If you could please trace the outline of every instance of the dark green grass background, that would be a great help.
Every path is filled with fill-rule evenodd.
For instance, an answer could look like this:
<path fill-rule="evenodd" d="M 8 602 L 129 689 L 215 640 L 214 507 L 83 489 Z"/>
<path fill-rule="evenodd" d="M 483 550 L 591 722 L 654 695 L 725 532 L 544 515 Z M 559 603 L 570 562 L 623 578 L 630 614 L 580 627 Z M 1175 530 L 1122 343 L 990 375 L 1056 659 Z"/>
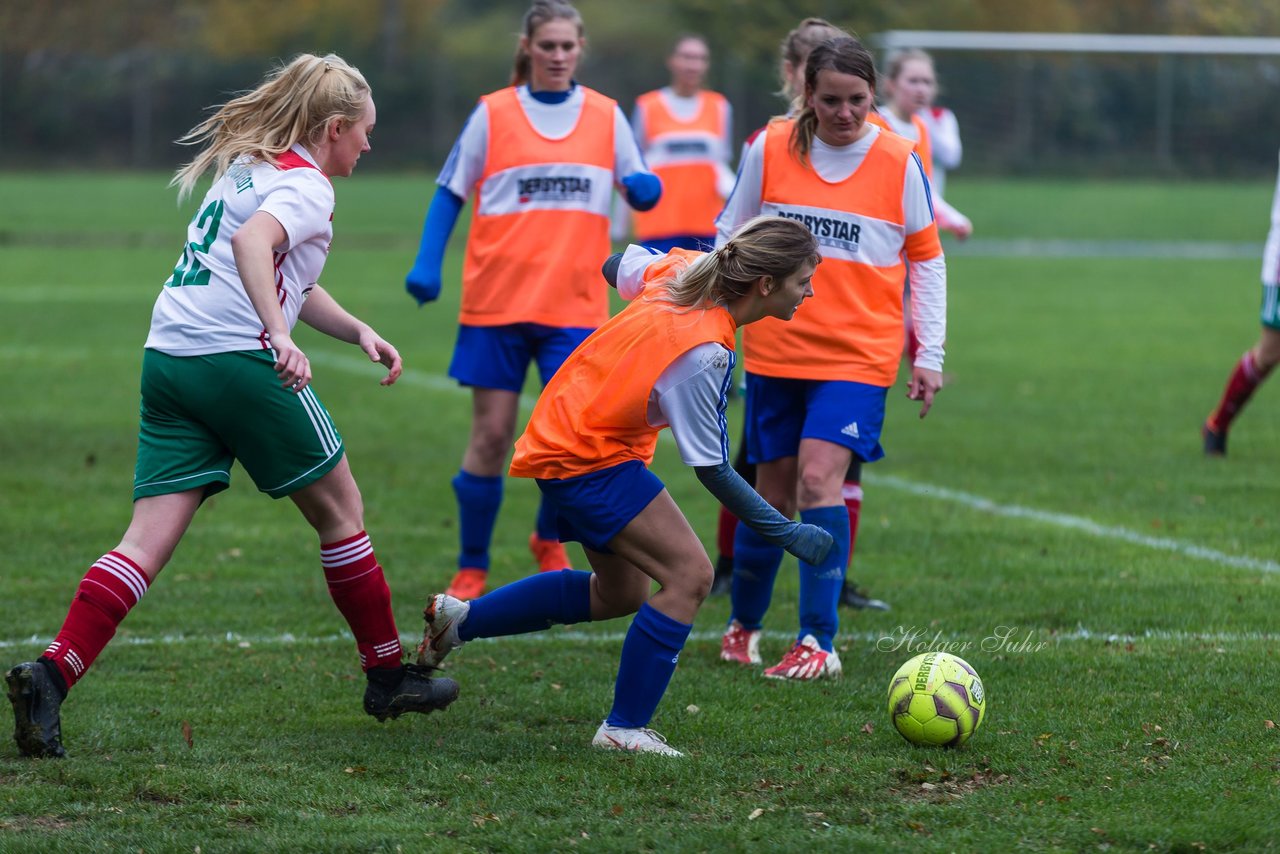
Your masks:
<path fill-rule="evenodd" d="M 261 497 L 243 475 L 203 509 L 170 566 L 63 709 L 68 761 L 30 762 L 0 743 L 0 850 L 294 851 L 611 850 L 1259 850 L 1274 846 L 1280 767 L 1275 680 L 1276 574 L 1008 515 L 1010 507 L 1065 514 L 1148 537 L 1276 563 L 1280 398 L 1265 386 L 1238 423 L 1228 460 L 1204 460 L 1197 431 L 1239 353 L 1257 337 L 1258 260 L 986 256 L 975 243 L 950 257 L 949 384 L 924 422 L 895 388 L 884 438 L 889 457 L 870 469 L 854 576 L 894 606 L 892 614 L 843 614 L 845 679 L 825 685 L 775 684 L 716 661 L 727 601 L 709 600 L 654 725 L 690 756 L 682 762 L 596 753 L 587 744 L 608 707 L 625 620 L 467 646 L 451 665 L 464 694 L 445 714 L 378 724 L 362 714 L 355 651 L 326 592 L 312 534 L 290 504 Z M 190 203 L 178 208 L 161 175 L 0 175 L 0 640 L 6 664 L 36 656 L 53 636 L 85 567 L 116 543 L 127 522 L 136 428 L 137 375 L 152 299 L 176 259 Z M 342 181 L 325 286 L 401 348 L 408 370 L 389 390 L 355 349 L 302 330 L 320 393 L 343 432 L 404 635 L 419 631 L 421 600 L 449 580 L 457 547 L 450 479 L 465 445 L 470 402 L 444 378 L 455 326 L 459 253 L 451 253 L 443 302 L 418 310 L 401 289 L 431 187 L 424 175 Z M 971 182 L 959 178 L 952 201 L 976 220 L 979 237 L 1262 244 L 1270 186 Z M 903 640 L 954 644 L 985 679 L 990 706 L 984 728 L 958 752 L 912 749 L 895 734 L 883 708 L 889 676 L 913 652 Z M 536 488 L 510 480 L 494 548 L 494 579 L 504 583 L 525 575 Z M 715 507 L 664 442 L 655 467 L 708 545 L 714 548 Z M 787 562 L 767 621 L 764 657 L 779 657 L 795 627 L 795 572 Z M 929 486 L 990 500 L 1007 512 L 981 511 Z"/>

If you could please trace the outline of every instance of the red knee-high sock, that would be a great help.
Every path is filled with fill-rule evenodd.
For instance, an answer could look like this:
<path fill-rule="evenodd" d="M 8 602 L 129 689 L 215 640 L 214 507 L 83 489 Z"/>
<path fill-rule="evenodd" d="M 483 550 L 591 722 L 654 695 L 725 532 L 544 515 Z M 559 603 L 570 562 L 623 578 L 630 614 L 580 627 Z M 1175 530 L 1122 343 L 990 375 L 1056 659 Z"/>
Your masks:
<path fill-rule="evenodd" d="M 67 687 L 73 686 L 84 674 L 114 635 L 119 624 L 148 590 L 149 580 L 138 565 L 120 553 L 112 551 L 104 555 L 93 564 L 82 580 L 60 631 L 43 656 L 57 667 Z"/>
<path fill-rule="evenodd" d="M 734 556 L 734 538 L 739 519 L 721 505 L 718 521 L 717 534 L 717 546 L 720 556 L 730 559 Z"/>
<path fill-rule="evenodd" d="M 1219 433 L 1226 431 L 1232 421 L 1250 398 L 1253 393 L 1266 377 L 1269 372 L 1258 368 L 1251 351 L 1246 351 L 1236 365 L 1227 383 L 1223 396 L 1215 410 L 1210 415 L 1208 421 L 1210 428 Z"/>
<path fill-rule="evenodd" d="M 362 668 L 367 671 L 373 668 L 400 667 L 402 651 L 391 607 L 391 595 L 367 534 L 363 531 L 351 537 L 321 546 L 321 559 L 331 597 L 347 621 L 355 637 Z"/>
<path fill-rule="evenodd" d="M 851 564 L 855 545 L 862 502 L 863 492 L 859 481 L 847 480 L 843 482 L 842 493 L 849 520 L 849 559 Z"/>

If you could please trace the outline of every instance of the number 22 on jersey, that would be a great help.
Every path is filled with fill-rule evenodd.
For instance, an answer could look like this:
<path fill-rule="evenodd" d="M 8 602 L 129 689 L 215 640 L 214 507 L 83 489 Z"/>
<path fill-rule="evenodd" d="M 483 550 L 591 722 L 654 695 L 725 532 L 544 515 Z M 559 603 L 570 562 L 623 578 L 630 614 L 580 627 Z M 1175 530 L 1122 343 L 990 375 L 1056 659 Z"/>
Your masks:
<path fill-rule="evenodd" d="M 201 242 L 188 242 L 171 276 L 165 283 L 165 287 L 208 286 L 210 278 L 210 271 L 202 265 L 196 253 L 207 254 L 217 237 L 225 205 L 223 201 L 216 200 L 204 208 L 193 221 L 197 230 L 203 230 L 204 236 Z"/>

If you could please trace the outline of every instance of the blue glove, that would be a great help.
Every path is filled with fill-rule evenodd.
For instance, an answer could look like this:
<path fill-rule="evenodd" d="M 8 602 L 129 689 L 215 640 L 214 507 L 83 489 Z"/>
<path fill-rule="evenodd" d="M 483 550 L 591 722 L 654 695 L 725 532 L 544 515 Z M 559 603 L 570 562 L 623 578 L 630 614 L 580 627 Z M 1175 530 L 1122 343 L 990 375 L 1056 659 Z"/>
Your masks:
<path fill-rule="evenodd" d="M 419 306 L 434 301 L 439 297 L 442 287 L 442 274 L 439 266 L 429 269 L 416 265 L 406 277 L 405 284 L 406 291 L 416 300 Z"/>
<path fill-rule="evenodd" d="M 608 257 L 602 266 L 602 274 L 609 285 L 616 289 L 618 286 L 618 278 L 621 262 L 623 257 L 623 253 L 614 253 Z"/>
<path fill-rule="evenodd" d="M 834 543 L 831 534 L 821 527 L 794 521 L 786 518 L 770 505 L 735 471 L 730 463 L 724 462 L 714 466 L 694 466 L 695 474 L 707 490 L 741 521 L 771 544 L 780 546 L 801 560 L 811 564 L 818 564 L 826 557 Z"/>
<path fill-rule="evenodd" d="M 636 172 L 624 177 L 621 182 L 626 191 L 626 199 L 629 206 L 637 211 L 647 211 L 653 208 L 661 198 L 662 190 L 661 180 L 654 174 L 649 172 Z"/>
<path fill-rule="evenodd" d="M 800 560 L 813 565 L 820 564 L 826 557 L 834 544 L 833 536 L 824 529 L 815 525 L 793 522 L 794 527 L 788 530 L 782 541 L 777 543 Z"/>
<path fill-rule="evenodd" d="M 415 298 L 419 306 L 435 300 L 439 297 L 442 285 L 442 267 L 445 248 L 465 201 L 441 185 L 434 195 L 425 220 L 419 251 L 413 267 L 405 278 L 405 290 Z"/>

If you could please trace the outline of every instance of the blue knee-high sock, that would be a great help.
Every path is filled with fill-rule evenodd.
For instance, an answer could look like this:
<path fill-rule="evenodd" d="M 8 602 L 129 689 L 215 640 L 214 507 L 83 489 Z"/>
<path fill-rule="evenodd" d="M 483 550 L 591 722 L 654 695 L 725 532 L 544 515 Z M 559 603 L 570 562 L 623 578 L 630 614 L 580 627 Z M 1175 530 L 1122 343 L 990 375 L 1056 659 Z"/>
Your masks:
<path fill-rule="evenodd" d="M 545 540 L 559 540 L 559 528 L 557 522 L 557 513 L 553 504 L 543 497 L 540 502 L 536 518 L 535 530 L 538 538 Z"/>
<path fill-rule="evenodd" d="M 616 682 L 614 703 L 606 723 L 612 726 L 631 728 L 645 727 L 650 722 L 675 670 L 679 655 L 692 628 L 691 624 L 681 623 L 661 613 L 646 602 L 638 611 L 626 635 Z"/>
<path fill-rule="evenodd" d="M 556 624 L 572 624 L 590 621 L 590 572 L 564 569 L 558 572 L 538 573 L 499 588 L 472 601 L 467 617 L 459 627 L 459 639 L 465 642 L 476 638 L 504 636 L 539 631 Z"/>
<path fill-rule="evenodd" d="M 490 562 L 489 549 L 503 494 L 503 478 L 499 476 L 479 476 L 460 470 L 451 482 L 456 496 L 459 510 L 461 550 L 458 557 L 458 568 L 471 568 L 487 570 Z"/>
<path fill-rule="evenodd" d="M 732 618 L 738 620 L 744 628 L 753 631 L 761 628 L 763 618 L 770 604 L 776 576 L 783 558 L 784 550 L 767 542 L 745 524 L 739 523 L 734 536 L 734 567 L 731 590 Z"/>
<path fill-rule="evenodd" d="M 849 543 L 849 522 L 847 508 L 842 505 L 801 510 L 801 522 L 821 527 L 831 534 L 834 543 L 825 560 L 817 565 L 800 561 L 800 631 L 798 639 L 810 634 L 816 638 L 821 648 L 828 651 L 833 650 L 833 640 L 838 628 L 837 605 L 848 561 Z"/>

